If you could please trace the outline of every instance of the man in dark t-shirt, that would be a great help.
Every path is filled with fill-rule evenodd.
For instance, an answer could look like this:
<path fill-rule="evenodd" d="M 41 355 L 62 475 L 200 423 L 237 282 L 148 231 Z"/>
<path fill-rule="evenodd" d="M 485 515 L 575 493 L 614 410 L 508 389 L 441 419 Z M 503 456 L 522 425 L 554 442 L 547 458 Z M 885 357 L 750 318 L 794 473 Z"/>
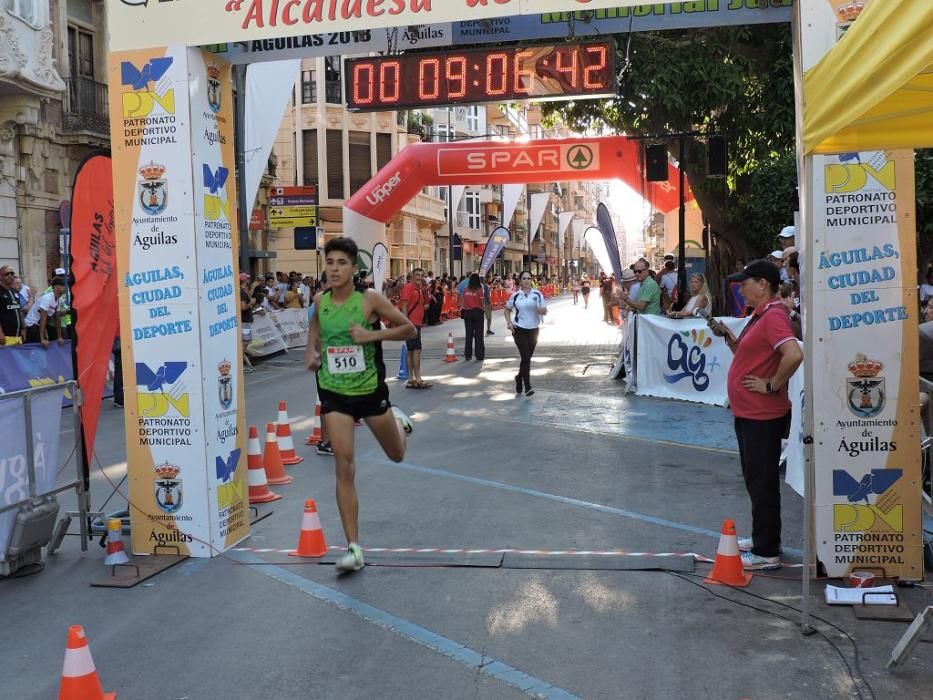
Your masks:
<path fill-rule="evenodd" d="M 249 290 L 249 284 L 250 278 L 247 273 L 241 273 L 239 277 L 240 283 L 241 338 L 243 345 L 244 371 L 251 373 L 254 369 L 246 354 L 246 350 L 252 338 L 252 327 L 254 319 L 253 314 L 254 302 Z"/>
<path fill-rule="evenodd" d="M 18 295 L 12 288 L 15 277 L 15 271 L 9 266 L 2 266 L 0 270 L 0 347 L 22 343 L 23 319 L 21 313 L 21 307 Z"/>

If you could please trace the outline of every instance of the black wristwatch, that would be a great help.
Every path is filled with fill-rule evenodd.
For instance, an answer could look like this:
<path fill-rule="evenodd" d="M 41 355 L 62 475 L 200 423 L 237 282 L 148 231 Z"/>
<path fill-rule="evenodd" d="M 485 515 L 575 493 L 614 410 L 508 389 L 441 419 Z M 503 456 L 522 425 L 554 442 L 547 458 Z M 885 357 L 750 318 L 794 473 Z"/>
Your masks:
<path fill-rule="evenodd" d="M 773 394 L 777 392 L 777 389 L 772 385 L 772 381 L 769 379 L 766 383 L 766 392 L 769 394 Z"/>

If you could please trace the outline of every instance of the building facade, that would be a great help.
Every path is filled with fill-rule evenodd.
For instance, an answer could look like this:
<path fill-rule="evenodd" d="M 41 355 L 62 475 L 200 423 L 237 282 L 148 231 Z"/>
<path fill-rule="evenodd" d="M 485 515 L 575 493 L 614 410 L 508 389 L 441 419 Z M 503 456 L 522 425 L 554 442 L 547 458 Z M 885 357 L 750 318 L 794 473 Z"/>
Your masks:
<path fill-rule="evenodd" d="M 0 0 L 0 264 L 11 264 L 32 288 L 44 288 L 56 268 L 64 265 L 62 229 L 68 225 L 66 212 L 77 167 L 92 150 L 109 147 L 109 123 L 106 78 L 106 16 L 103 0 Z"/>
<path fill-rule="evenodd" d="M 345 108 L 341 56 L 303 59 L 291 104 L 287 109 L 274 146 L 277 161 L 275 186 L 316 185 L 318 193 L 318 226 L 324 238 L 344 234 L 352 236 L 353 231 L 343 231 L 343 204 L 406 145 L 429 137 L 430 125 L 424 116 L 402 112 L 349 113 Z M 416 267 L 432 268 L 435 254 L 435 235 L 445 224 L 444 203 L 432 192 L 422 192 L 406 205 L 387 225 L 387 239 L 390 249 L 390 275 L 398 276 Z M 317 250 L 296 250 L 294 243 L 294 229 L 282 228 L 271 231 L 270 245 L 276 252 L 276 270 L 315 274 L 323 270 L 321 255 L 324 240 L 318 240 Z"/>

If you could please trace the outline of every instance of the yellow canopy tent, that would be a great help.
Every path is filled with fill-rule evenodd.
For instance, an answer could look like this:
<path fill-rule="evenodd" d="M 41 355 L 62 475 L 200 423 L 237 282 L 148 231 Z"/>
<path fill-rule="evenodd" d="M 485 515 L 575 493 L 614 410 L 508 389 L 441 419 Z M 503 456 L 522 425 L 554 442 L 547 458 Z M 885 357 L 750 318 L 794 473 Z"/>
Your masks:
<path fill-rule="evenodd" d="M 842 38 L 824 58 L 804 76 L 804 115 L 803 136 L 805 153 L 827 154 L 870 150 L 933 147 L 933 0 L 875 0 L 870 3 Z"/>

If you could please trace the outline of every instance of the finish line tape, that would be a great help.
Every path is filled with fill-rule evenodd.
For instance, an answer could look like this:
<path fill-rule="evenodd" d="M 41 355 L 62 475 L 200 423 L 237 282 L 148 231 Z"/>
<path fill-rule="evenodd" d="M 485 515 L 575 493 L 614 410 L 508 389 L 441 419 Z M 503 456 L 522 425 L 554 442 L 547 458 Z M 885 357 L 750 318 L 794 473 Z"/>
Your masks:
<path fill-rule="evenodd" d="M 496 549 L 436 548 L 388 548 L 372 547 L 370 548 L 361 548 L 363 552 L 378 553 L 418 553 L 459 554 L 488 554 L 495 553 L 508 554 L 556 556 L 605 556 L 638 557 L 646 558 L 653 557 L 690 557 L 699 562 L 713 563 L 713 560 L 695 553 L 664 553 L 630 552 L 618 550 L 547 550 L 504 548 Z M 289 549 L 267 548 L 252 548 L 240 547 L 232 551 L 258 553 L 275 553 L 290 554 L 297 551 L 293 548 Z M 327 549 L 334 551 L 345 551 L 345 547 L 331 546 Z"/>

